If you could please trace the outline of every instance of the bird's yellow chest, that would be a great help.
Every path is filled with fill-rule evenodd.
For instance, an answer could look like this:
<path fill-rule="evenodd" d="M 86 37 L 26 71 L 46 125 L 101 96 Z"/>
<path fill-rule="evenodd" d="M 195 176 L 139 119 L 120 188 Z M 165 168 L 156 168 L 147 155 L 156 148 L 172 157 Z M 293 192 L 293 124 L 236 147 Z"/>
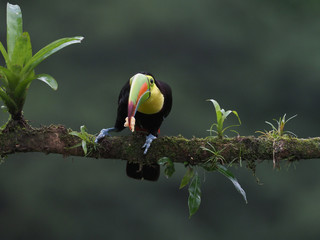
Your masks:
<path fill-rule="evenodd" d="M 153 114 L 158 113 L 162 109 L 164 102 L 164 96 L 156 86 L 154 86 L 151 91 L 150 96 L 145 102 L 141 103 L 137 111 L 146 114 Z"/>

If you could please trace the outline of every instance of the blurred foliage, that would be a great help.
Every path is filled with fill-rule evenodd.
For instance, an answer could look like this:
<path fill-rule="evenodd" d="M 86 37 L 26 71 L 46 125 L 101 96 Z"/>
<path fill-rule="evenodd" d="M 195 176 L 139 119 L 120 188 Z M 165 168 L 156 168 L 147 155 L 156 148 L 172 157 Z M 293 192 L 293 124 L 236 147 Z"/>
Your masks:
<path fill-rule="evenodd" d="M 287 113 L 287 116 L 300 115 L 290 123 L 290 130 L 300 137 L 319 136 L 320 113 L 316 111 L 319 100 L 320 78 L 320 50 L 319 46 L 320 2 L 313 0 L 258 1 L 212 0 L 110 1 L 94 0 L 16 1 L 10 3 L 20 5 L 24 15 L 24 27 L 32 37 L 35 52 L 47 43 L 62 37 L 81 35 L 86 38 L 80 45 L 58 53 L 39 66 L 38 72 L 51 72 L 59 83 L 59 90 L 55 92 L 38 82 L 32 83 L 23 113 L 33 126 L 61 123 L 75 130 L 84 123 L 93 133 L 114 124 L 118 94 L 125 81 L 138 71 L 146 70 L 154 74 L 156 78 L 168 82 L 173 90 L 173 110 L 161 129 L 161 134 L 205 137 L 212 121 L 212 108 L 204 99 L 215 98 L 227 109 L 235 109 L 241 116 L 242 125 L 237 129 L 241 135 L 251 135 L 267 126 L 264 122 Z M 294 167 L 278 171 L 272 170 L 272 162 L 259 164 L 256 173 L 264 185 L 260 186 L 245 168 L 232 169 L 251 202 L 245 206 L 240 196 L 224 178 L 215 174 L 207 174 L 202 189 L 201 208 L 189 221 L 186 201 L 187 189 L 183 189 L 185 195 L 178 191 L 178 187 L 185 170 L 183 166 L 176 166 L 176 173 L 168 180 L 163 177 L 156 183 L 134 181 L 125 177 L 125 162 L 76 158 L 65 159 L 60 156 L 37 154 L 17 154 L 8 158 L 0 167 L 0 239 L 177 239 L 257 239 L 283 238 L 288 239 L 318 239 L 320 235 L 318 224 L 320 213 L 317 209 L 320 199 L 318 170 L 320 166 L 319 160 L 302 161 Z M 5 43 L 5 16 L 6 2 L 0 1 L 0 41 Z M 9 117 L 3 112 L 0 116 L 2 123 Z M 233 218 L 224 218 L 227 213 Z"/>

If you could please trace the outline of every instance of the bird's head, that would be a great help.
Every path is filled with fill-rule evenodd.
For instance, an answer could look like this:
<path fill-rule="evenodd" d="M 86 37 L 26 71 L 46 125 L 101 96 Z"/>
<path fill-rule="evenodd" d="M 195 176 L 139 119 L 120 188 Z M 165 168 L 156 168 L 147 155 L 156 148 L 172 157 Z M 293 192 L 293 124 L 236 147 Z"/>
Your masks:
<path fill-rule="evenodd" d="M 131 131 L 134 131 L 134 122 L 132 125 L 132 119 L 135 115 L 137 110 L 138 110 L 139 106 L 149 99 L 151 97 L 151 93 L 155 85 L 155 81 L 153 77 L 154 76 L 148 75 L 150 74 L 136 73 L 130 80 L 130 90 L 128 104 L 128 125 Z"/>

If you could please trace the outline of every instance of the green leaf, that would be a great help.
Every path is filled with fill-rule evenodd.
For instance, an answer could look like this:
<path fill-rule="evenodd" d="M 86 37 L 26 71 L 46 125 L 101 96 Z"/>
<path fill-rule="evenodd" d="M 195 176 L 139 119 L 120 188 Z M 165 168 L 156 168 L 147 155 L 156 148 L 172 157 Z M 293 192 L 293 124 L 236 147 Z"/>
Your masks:
<path fill-rule="evenodd" d="M 84 152 L 84 153 L 86 156 L 88 152 L 87 148 L 87 144 L 85 140 L 82 140 L 82 148 Z"/>
<path fill-rule="evenodd" d="M 8 109 L 10 112 L 11 113 L 17 110 L 17 106 L 15 102 L 12 98 L 11 99 L 1 87 L 0 90 L 0 97 L 5 104 L 8 108 Z"/>
<path fill-rule="evenodd" d="M 72 44 L 79 43 L 82 41 L 83 37 L 73 37 L 69 38 L 63 38 L 55 41 L 49 44 L 37 52 L 26 64 L 22 71 L 22 74 L 27 74 L 31 71 L 39 64 L 44 60 L 56 52 L 62 49 L 63 48 L 68 46 Z"/>
<path fill-rule="evenodd" d="M 8 69 L 1 66 L 0 67 L 0 79 L 4 81 L 3 82 L 5 86 L 6 87 L 7 87 L 9 83 L 8 82 L 8 75 L 10 75 L 11 74 L 9 70 Z"/>
<path fill-rule="evenodd" d="M 199 208 L 201 203 L 201 193 L 200 184 L 201 186 L 200 178 L 198 175 L 198 173 L 196 172 L 190 184 L 188 189 L 189 193 L 188 203 L 189 211 L 189 217 L 190 219 L 192 215 L 196 213 L 196 212 Z"/>
<path fill-rule="evenodd" d="M 30 38 L 29 34 L 26 32 L 24 32 L 17 40 L 15 44 L 14 50 L 12 54 L 10 62 L 9 69 L 13 71 L 14 70 L 10 67 L 17 66 L 19 66 L 20 71 L 16 73 L 19 74 L 22 68 L 25 64 L 27 62 L 31 59 L 32 55 L 32 50 Z"/>
<path fill-rule="evenodd" d="M 7 66 L 9 65 L 9 57 L 7 52 L 4 47 L 2 43 L 0 41 L 0 50 Z"/>
<path fill-rule="evenodd" d="M 76 136 L 80 138 L 81 133 L 74 131 L 69 132 L 70 135 Z"/>
<path fill-rule="evenodd" d="M 182 179 L 179 189 L 181 189 L 185 187 L 185 186 L 189 184 L 190 180 L 192 179 L 194 175 L 194 171 L 193 168 L 189 167 L 188 167 L 186 172 L 183 178 Z"/>
<path fill-rule="evenodd" d="M 9 3 L 7 5 L 7 50 L 10 62 L 12 59 L 12 57 L 16 43 L 16 42 L 20 37 L 22 34 L 22 15 L 20 7 L 17 5 L 13 5 Z"/>
<path fill-rule="evenodd" d="M 236 116 L 238 120 L 240 125 L 241 125 L 241 121 L 239 116 L 237 112 L 234 110 L 231 112 Z"/>
<path fill-rule="evenodd" d="M 53 90 L 57 90 L 58 86 L 58 84 L 55 79 L 51 76 L 47 74 L 39 74 L 34 77 L 34 78 L 44 82 L 45 83 L 50 86 Z"/>
<path fill-rule="evenodd" d="M 58 84 L 56 80 L 51 76 L 47 74 L 39 74 L 26 79 L 25 79 L 21 82 L 20 82 L 16 88 L 15 92 L 15 96 L 20 98 L 26 91 L 26 90 L 33 80 L 37 79 L 45 83 L 49 86 L 54 90 L 57 90 L 58 86 Z"/>
<path fill-rule="evenodd" d="M 82 134 L 86 134 L 87 132 L 86 133 L 87 129 L 85 126 L 86 125 L 82 125 L 80 128 L 80 130 Z"/>
<path fill-rule="evenodd" d="M 164 175 L 165 173 L 166 178 L 168 178 L 172 176 L 175 171 L 174 162 L 173 164 L 172 160 L 167 157 L 163 157 L 158 160 L 158 164 L 165 166 Z"/>
<path fill-rule="evenodd" d="M 212 99 L 208 99 L 207 101 L 211 101 L 213 104 L 216 112 L 217 118 L 217 119 L 218 125 L 219 123 L 222 119 L 222 114 L 220 106 L 216 100 Z"/>
<path fill-rule="evenodd" d="M 223 166 L 219 164 L 217 166 L 217 170 L 231 181 L 237 190 L 243 197 L 246 203 L 248 203 L 246 196 L 246 194 L 242 187 L 240 185 L 238 181 L 230 171 L 228 171 L 228 169 Z"/>

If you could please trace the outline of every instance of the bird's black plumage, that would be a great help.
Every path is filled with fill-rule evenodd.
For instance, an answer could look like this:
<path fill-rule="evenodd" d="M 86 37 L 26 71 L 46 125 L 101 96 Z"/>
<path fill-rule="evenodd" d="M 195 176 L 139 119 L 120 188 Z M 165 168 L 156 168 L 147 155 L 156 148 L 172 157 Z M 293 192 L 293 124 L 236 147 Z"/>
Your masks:
<path fill-rule="evenodd" d="M 155 84 L 158 88 L 162 94 L 164 98 L 162 109 L 158 112 L 153 114 L 149 114 L 141 113 L 138 109 L 135 115 L 136 125 L 137 129 L 141 129 L 154 136 L 158 136 L 158 132 L 163 121 L 165 117 L 167 117 L 171 110 L 172 106 L 172 94 L 171 89 L 169 85 L 161 81 L 155 79 L 154 76 L 149 73 L 142 72 L 142 73 L 153 77 Z M 144 178 L 144 179 L 156 181 L 158 179 L 160 172 L 160 168 L 158 164 L 148 165 L 141 166 L 140 164 L 132 163 L 127 162 L 127 175 L 134 178 L 139 179 Z M 124 125 L 125 119 L 128 115 L 128 102 L 130 90 L 130 79 L 123 87 L 120 92 L 118 100 L 118 105 L 117 116 L 115 124 L 115 131 L 121 131 L 125 128 Z"/>

